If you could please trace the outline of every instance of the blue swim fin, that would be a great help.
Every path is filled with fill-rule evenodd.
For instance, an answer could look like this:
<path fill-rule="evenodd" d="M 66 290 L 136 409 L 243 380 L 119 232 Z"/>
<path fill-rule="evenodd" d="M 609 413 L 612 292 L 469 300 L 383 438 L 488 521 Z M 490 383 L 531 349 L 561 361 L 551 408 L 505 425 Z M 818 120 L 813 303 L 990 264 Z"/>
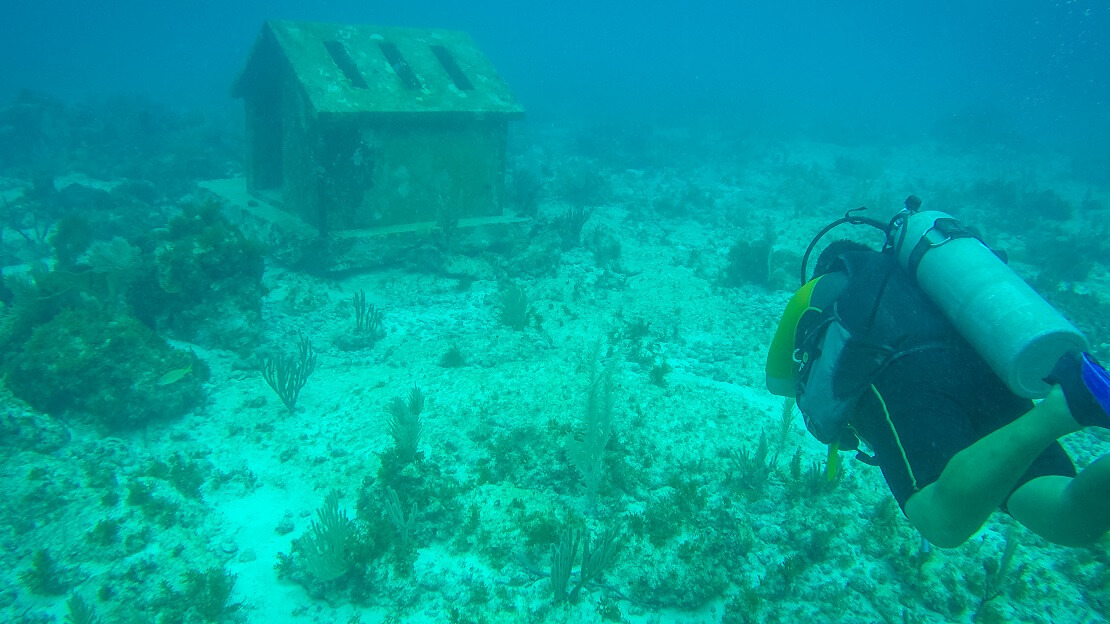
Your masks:
<path fill-rule="evenodd" d="M 1104 419 L 1110 418 L 1110 381 L 1110 373 L 1088 354 L 1082 353 L 1082 378 L 1093 399 L 1098 403 L 1102 410 Z"/>
<path fill-rule="evenodd" d="M 1063 392 L 1071 415 L 1080 425 L 1110 428 L 1110 373 L 1088 354 L 1077 351 L 1071 351 L 1060 358 L 1045 381 L 1060 386 Z"/>

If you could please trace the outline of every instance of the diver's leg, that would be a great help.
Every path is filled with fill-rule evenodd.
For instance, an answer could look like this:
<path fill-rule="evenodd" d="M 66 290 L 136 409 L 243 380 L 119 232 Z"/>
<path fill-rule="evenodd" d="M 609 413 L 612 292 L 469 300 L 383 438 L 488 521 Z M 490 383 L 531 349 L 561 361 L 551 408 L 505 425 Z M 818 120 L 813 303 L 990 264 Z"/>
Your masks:
<path fill-rule="evenodd" d="M 1104 455 L 1073 478 L 1058 476 L 1045 476 L 1034 479 L 1018 488 L 1009 499 L 1008 508 L 1012 516 L 1028 528 L 1051 542 L 1066 546 L 1084 546 L 1095 542 L 1110 530 L 1110 455 Z"/>
<path fill-rule="evenodd" d="M 1058 387 L 1054 387 L 1047 398 L 1021 417 L 989 434 L 957 453 L 949 460 L 938 479 L 910 497 L 905 506 L 906 516 L 927 540 L 941 547 L 954 547 L 961 544 L 979 529 L 989 516 L 1002 504 L 1034 460 L 1057 438 L 1080 429 L 1080 425 L 1070 416 L 1063 393 Z"/>

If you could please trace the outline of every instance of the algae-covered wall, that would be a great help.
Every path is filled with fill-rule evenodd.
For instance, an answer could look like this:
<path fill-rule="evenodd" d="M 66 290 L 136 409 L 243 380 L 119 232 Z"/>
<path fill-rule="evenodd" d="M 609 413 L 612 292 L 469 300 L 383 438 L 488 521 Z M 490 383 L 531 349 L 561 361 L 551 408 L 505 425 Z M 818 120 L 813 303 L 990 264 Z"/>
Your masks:
<path fill-rule="evenodd" d="M 325 173 L 317 167 L 314 156 L 318 140 L 313 119 L 310 115 L 305 101 L 296 83 L 290 81 L 284 85 L 282 102 L 283 136 L 281 156 L 282 161 L 283 179 L 281 204 L 285 210 L 299 217 L 307 223 L 326 230 L 326 224 L 321 221 L 321 207 L 318 190 L 319 180 Z"/>
<path fill-rule="evenodd" d="M 433 123 L 362 123 L 350 121 L 323 123 L 304 118 L 303 111 L 290 109 L 283 147 L 285 177 L 283 205 L 307 222 L 326 231 L 344 230 L 441 220 L 501 215 L 500 199 L 507 128 L 505 123 L 456 120 Z"/>
<path fill-rule="evenodd" d="M 444 216 L 450 219 L 501 215 L 499 199 L 504 165 L 505 123 L 464 121 L 419 124 L 384 124 L 366 132 L 373 146 L 374 169 L 371 188 L 367 189 L 361 205 L 350 217 L 354 227 L 429 221 L 435 221 Z"/>

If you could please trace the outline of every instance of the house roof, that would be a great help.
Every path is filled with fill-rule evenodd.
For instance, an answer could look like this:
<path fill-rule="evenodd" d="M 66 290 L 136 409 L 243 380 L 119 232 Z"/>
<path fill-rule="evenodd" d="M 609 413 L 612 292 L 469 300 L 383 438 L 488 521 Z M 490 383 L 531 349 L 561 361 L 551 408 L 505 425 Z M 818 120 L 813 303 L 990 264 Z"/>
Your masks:
<path fill-rule="evenodd" d="M 317 115 L 330 116 L 396 114 L 402 115 L 447 113 L 480 116 L 521 116 L 524 111 L 489 62 L 466 33 L 457 31 L 283 21 L 268 21 L 264 25 L 232 90 L 233 97 L 249 97 L 279 92 L 283 79 L 291 75 Z"/>

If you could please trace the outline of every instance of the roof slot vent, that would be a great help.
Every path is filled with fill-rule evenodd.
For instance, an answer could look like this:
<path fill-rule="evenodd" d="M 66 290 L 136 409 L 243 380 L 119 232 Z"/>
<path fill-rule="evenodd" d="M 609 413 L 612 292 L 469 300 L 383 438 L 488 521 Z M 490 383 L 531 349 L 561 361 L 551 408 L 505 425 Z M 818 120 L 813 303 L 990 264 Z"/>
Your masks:
<path fill-rule="evenodd" d="M 354 87 L 367 90 L 368 86 L 365 80 L 359 72 L 357 67 L 353 60 L 341 42 L 332 40 L 324 41 L 324 45 L 335 64 Z"/>
<path fill-rule="evenodd" d="M 430 45 L 432 51 L 449 77 L 457 88 L 462 91 L 474 90 L 474 87 L 457 63 L 447 48 L 441 45 Z"/>
<path fill-rule="evenodd" d="M 379 48 L 406 89 L 415 90 L 422 88 L 421 82 L 409 64 L 405 59 L 396 45 L 390 42 L 378 42 Z"/>

